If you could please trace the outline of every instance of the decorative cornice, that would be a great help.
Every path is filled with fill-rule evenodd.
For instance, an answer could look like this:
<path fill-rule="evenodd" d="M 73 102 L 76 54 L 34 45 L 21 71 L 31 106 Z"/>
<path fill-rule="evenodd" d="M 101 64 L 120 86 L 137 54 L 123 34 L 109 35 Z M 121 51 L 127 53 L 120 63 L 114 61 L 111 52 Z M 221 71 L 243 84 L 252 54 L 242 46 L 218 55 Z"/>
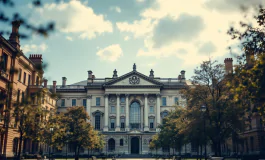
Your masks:
<path fill-rule="evenodd" d="M 105 88 L 161 88 L 161 86 L 157 85 L 112 85 L 114 86 L 110 85 L 109 86 L 105 86 Z"/>
<path fill-rule="evenodd" d="M 131 71 L 133 72 L 130 72 L 124 75 L 119 77 L 120 78 L 117 78 L 105 83 L 103 86 L 106 87 L 115 83 L 129 77 L 133 75 L 136 75 L 143 79 L 144 79 L 161 87 L 162 85 L 163 87 L 163 83 L 157 81 L 151 78 L 150 78 L 147 76 L 143 74 L 136 71 Z"/>

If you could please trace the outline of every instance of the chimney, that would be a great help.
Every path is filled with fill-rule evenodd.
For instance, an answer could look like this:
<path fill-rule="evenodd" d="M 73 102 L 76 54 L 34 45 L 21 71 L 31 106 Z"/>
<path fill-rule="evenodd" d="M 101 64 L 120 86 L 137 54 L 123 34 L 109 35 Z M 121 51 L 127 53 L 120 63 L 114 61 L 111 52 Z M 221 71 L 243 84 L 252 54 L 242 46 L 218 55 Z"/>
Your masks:
<path fill-rule="evenodd" d="M 181 80 L 185 80 L 185 71 L 183 70 L 179 73 L 181 73 Z"/>
<path fill-rule="evenodd" d="M 251 53 L 246 53 L 246 63 L 248 64 L 246 64 L 248 69 L 253 67 L 254 63 L 254 53 L 253 52 Z"/>
<path fill-rule="evenodd" d="M 224 62 L 225 64 L 225 70 L 226 74 L 232 74 L 233 72 L 233 59 L 231 58 L 225 58 Z"/>
<path fill-rule="evenodd" d="M 93 83 L 93 82 L 92 78 L 93 79 L 92 75 L 93 77 L 92 73 L 93 73 L 90 69 L 88 72 L 88 83 Z"/>
<path fill-rule="evenodd" d="M 154 78 L 154 71 L 151 69 L 150 73 L 149 78 Z"/>
<path fill-rule="evenodd" d="M 19 29 L 21 21 L 17 20 L 16 20 L 12 22 L 12 33 L 10 35 L 9 40 L 10 42 L 15 48 L 20 49 L 20 45 L 19 34 Z"/>
<path fill-rule="evenodd" d="M 40 66 L 41 68 L 42 62 L 42 54 L 30 54 L 29 59 L 36 65 Z"/>
<path fill-rule="evenodd" d="M 43 79 L 44 84 L 44 88 L 48 88 L 47 87 L 48 80 L 47 79 Z"/>
<path fill-rule="evenodd" d="M 56 93 L 56 81 L 53 81 L 53 93 Z"/>
<path fill-rule="evenodd" d="M 66 86 L 66 82 L 67 78 L 66 77 L 62 77 L 62 87 L 65 87 Z"/>
<path fill-rule="evenodd" d="M 92 78 L 92 73 L 93 73 L 90 69 L 88 72 L 88 78 Z"/>
<path fill-rule="evenodd" d="M 118 77 L 116 69 L 113 71 L 113 78 L 117 78 Z"/>

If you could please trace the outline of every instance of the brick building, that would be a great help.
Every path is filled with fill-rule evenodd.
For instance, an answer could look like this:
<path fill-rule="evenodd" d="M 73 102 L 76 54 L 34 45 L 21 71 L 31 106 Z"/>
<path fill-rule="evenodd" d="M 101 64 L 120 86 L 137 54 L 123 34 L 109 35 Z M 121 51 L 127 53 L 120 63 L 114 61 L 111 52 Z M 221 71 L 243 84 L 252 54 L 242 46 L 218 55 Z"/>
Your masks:
<path fill-rule="evenodd" d="M 18 123 L 13 116 L 15 105 L 20 103 L 24 101 L 28 96 L 33 98 L 31 105 L 32 107 L 37 106 L 41 99 L 41 105 L 43 109 L 49 111 L 55 109 L 56 99 L 51 97 L 52 93 L 47 89 L 47 80 L 44 80 L 44 86 L 41 85 L 44 72 L 41 68 L 42 64 L 42 55 L 30 55 L 28 59 L 20 48 L 19 30 L 20 22 L 15 20 L 12 24 L 12 32 L 8 40 L 1 36 L 0 37 L 0 57 L 1 61 L 0 70 L 0 128 L 0 154 L 9 157 L 11 157 L 17 154 L 19 133 L 18 132 Z M 30 140 L 25 140 L 23 144 L 24 144 L 22 151 L 27 152 L 34 152 L 38 148 L 38 144 L 35 143 Z M 41 97 L 36 95 L 42 95 Z"/>

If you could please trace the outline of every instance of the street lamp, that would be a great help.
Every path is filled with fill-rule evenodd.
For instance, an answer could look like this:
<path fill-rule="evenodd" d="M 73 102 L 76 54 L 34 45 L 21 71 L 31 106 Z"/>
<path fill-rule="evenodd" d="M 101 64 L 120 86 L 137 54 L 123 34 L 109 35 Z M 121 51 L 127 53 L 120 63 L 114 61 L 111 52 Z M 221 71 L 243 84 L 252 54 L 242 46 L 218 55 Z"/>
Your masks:
<path fill-rule="evenodd" d="M 204 157 L 205 155 L 205 160 L 207 160 L 207 153 L 205 152 L 207 152 L 206 148 L 207 142 L 206 135 L 205 124 L 206 120 L 204 115 L 204 119 L 203 117 L 204 121 L 204 142 L 205 140 L 204 149 L 204 155 L 205 153 Z M 204 105 L 202 105 L 200 109 L 202 113 L 203 111 L 204 114 L 205 115 L 205 113 L 207 109 L 208 108 Z"/>
<path fill-rule="evenodd" d="M 52 137 L 53 127 L 51 127 L 50 130 L 50 140 L 49 153 L 49 160 L 50 160 L 51 156 L 51 147 Z"/>
<path fill-rule="evenodd" d="M 67 131 L 66 134 L 66 160 L 67 160 L 68 154 L 67 156 L 68 152 L 68 139 L 69 131 Z"/>

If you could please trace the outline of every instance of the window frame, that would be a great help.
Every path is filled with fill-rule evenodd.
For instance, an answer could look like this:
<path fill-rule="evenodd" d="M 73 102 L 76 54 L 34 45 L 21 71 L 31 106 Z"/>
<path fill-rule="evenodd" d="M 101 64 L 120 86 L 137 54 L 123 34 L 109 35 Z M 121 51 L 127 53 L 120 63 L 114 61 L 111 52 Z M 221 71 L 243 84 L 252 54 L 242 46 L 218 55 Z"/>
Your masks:
<path fill-rule="evenodd" d="M 77 99 L 72 99 L 72 106 L 76 106 L 76 100 Z M 73 105 L 74 100 L 75 100 L 75 105 Z"/>
<path fill-rule="evenodd" d="M 23 69 L 19 68 L 18 75 L 18 81 L 21 82 L 21 78 L 22 70 Z"/>
<path fill-rule="evenodd" d="M 61 107 L 65 107 L 65 99 L 61 99 Z"/>
<path fill-rule="evenodd" d="M 26 84 L 26 74 L 27 76 L 26 72 L 24 72 L 23 83 L 24 84 Z"/>
<path fill-rule="evenodd" d="M 100 106 L 101 97 L 96 97 L 96 106 Z"/>
<path fill-rule="evenodd" d="M 82 101 L 82 105 L 85 107 L 87 107 L 87 99 L 83 99 Z"/>
<path fill-rule="evenodd" d="M 162 97 L 162 106 L 167 106 L 167 98 L 166 97 Z"/>
<path fill-rule="evenodd" d="M 150 114 L 154 114 L 154 106 L 149 106 L 149 112 Z M 151 109 L 152 107 L 152 111 Z"/>

